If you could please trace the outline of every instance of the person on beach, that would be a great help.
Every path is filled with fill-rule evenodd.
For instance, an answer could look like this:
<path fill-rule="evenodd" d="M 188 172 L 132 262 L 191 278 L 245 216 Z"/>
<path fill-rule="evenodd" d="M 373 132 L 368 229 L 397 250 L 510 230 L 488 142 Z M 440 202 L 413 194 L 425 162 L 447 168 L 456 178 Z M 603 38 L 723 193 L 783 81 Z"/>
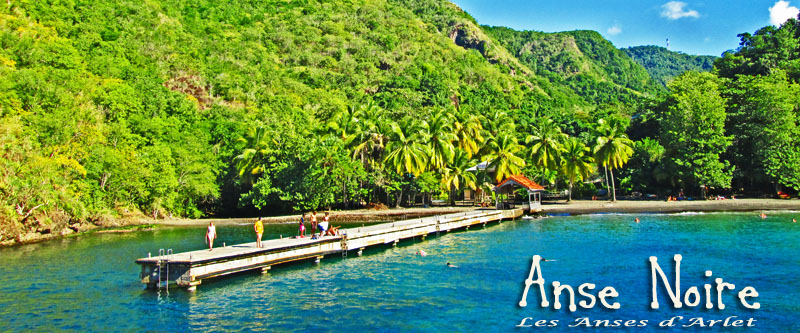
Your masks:
<path fill-rule="evenodd" d="M 316 237 L 316 233 L 318 225 L 317 220 L 316 211 L 312 211 L 311 218 L 311 223 L 312 237 Z"/>
<path fill-rule="evenodd" d="M 263 247 L 261 241 L 263 233 L 263 228 L 262 217 L 260 217 L 255 221 L 254 226 L 254 230 L 256 234 L 256 244 L 258 248 L 262 248 Z"/>
<path fill-rule="evenodd" d="M 299 238 L 304 238 L 304 234 L 305 230 L 306 230 L 304 225 L 305 213 L 303 213 L 300 219 L 299 224 Z"/>
<path fill-rule="evenodd" d="M 207 243 L 209 247 L 210 252 L 213 248 L 213 241 L 215 240 L 216 236 L 216 229 L 214 224 L 212 220 L 211 222 L 210 220 L 208 228 L 207 226 L 206 240 L 206 244 Z"/>

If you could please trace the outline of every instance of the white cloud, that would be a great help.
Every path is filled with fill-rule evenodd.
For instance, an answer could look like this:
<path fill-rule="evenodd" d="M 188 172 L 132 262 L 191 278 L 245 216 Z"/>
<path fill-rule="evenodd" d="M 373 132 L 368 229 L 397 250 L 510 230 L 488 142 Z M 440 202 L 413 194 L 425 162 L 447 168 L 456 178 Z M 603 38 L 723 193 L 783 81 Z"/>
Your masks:
<path fill-rule="evenodd" d="M 697 18 L 701 15 L 695 10 L 691 10 L 684 8 L 688 5 L 686 3 L 678 1 L 670 1 L 661 6 L 662 8 L 661 16 L 671 20 L 675 20 L 687 17 Z"/>
<path fill-rule="evenodd" d="M 608 34 L 613 36 L 614 35 L 620 34 L 622 31 L 621 27 L 618 26 L 620 25 L 615 25 L 607 29 L 607 32 Z"/>
<path fill-rule="evenodd" d="M 772 25 L 778 26 L 786 21 L 791 18 L 796 18 L 800 12 L 800 9 L 794 6 L 790 6 L 790 2 L 781 0 L 776 2 L 773 6 L 769 8 L 770 16 L 770 21 Z"/>

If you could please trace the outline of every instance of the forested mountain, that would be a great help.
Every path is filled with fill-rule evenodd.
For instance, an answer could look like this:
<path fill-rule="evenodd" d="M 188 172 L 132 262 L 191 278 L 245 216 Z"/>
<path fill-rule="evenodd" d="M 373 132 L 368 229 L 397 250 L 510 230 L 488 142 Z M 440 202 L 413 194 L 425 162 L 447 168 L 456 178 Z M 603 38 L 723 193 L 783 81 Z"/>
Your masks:
<path fill-rule="evenodd" d="M 581 99 L 574 102 L 586 105 L 630 105 L 641 95 L 651 93 L 657 89 L 652 83 L 645 69 L 617 48 L 595 31 L 574 31 L 554 33 L 546 33 L 534 31 L 517 31 L 509 28 L 484 26 L 484 29 L 500 43 L 537 74 L 547 78 L 556 85 L 565 86 Z"/>
<path fill-rule="evenodd" d="M 717 57 L 713 56 L 702 56 L 690 55 L 679 52 L 671 51 L 663 47 L 658 46 L 649 45 L 625 48 L 622 50 L 633 59 L 645 68 L 654 81 L 666 87 L 669 80 L 687 71 L 710 71 Z"/>
<path fill-rule="evenodd" d="M 179 1 L 145 2 L 120 0 L 73 2 L 12 1 L 0 8 L 0 95 L 2 154 L 2 237 L 73 221 L 111 221 L 118 216 L 139 211 L 154 217 L 169 215 L 196 217 L 208 214 L 252 214 L 256 206 L 266 214 L 325 206 L 342 201 L 333 195 L 365 201 L 394 192 L 389 184 L 364 193 L 365 176 L 382 185 L 398 175 L 386 174 L 382 167 L 358 166 L 343 160 L 350 155 L 324 134 L 338 130 L 340 138 L 350 138 L 349 128 L 336 122 L 367 104 L 376 108 L 386 120 L 423 119 L 440 110 L 490 115 L 523 126 L 535 115 L 572 113 L 573 109 L 559 97 L 562 89 L 539 77 L 486 35 L 471 17 L 447 1 L 278 1 L 256 2 Z M 343 161 L 341 169 L 313 168 L 325 156 Z"/>
<path fill-rule="evenodd" d="M 693 191 L 699 183 L 727 189 L 742 162 L 761 176 L 747 180 L 755 188 L 774 182 L 797 188 L 790 165 L 778 164 L 783 148 L 758 154 L 774 164 L 753 163 L 752 147 L 774 139 L 789 147 L 795 143 L 795 118 L 786 118 L 781 127 L 742 138 L 731 138 L 739 119 L 767 122 L 774 113 L 756 113 L 771 104 L 783 111 L 783 117 L 796 116 L 796 84 L 784 86 L 781 78 L 797 79 L 793 53 L 771 50 L 770 62 L 760 60 L 768 30 L 747 38 L 752 44 L 717 61 L 722 76 L 768 72 L 772 81 L 738 79 L 732 87 L 712 74 L 689 74 L 670 87 L 682 94 L 669 96 L 650 79 L 645 69 L 594 32 L 580 31 L 549 34 L 479 26 L 471 16 L 445 0 L 313 1 L 111 1 L 90 0 L 79 2 L 8 1 L 0 10 L 0 243 L 27 233 L 58 233 L 75 223 L 112 224 L 124 217 L 271 215 L 315 209 L 360 207 L 368 204 L 403 205 L 437 196 L 453 200 L 463 188 L 490 190 L 492 182 L 511 174 L 524 173 L 549 186 L 567 183 L 578 193 L 594 193 L 595 187 L 580 180 L 603 177 L 613 197 L 618 182 L 622 190 L 650 190 L 665 193 L 681 186 Z M 780 94 L 749 98 L 739 91 L 754 85 L 768 91 L 773 85 L 783 87 Z M 463 171 L 481 161 L 490 161 L 498 179 Z M 714 141 L 678 145 L 665 139 L 678 135 L 686 137 L 708 136 Z M 794 37 L 783 28 L 773 32 L 789 48 Z M 748 107 L 730 108 L 730 100 Z M 696 120 L 707 126 L 684 126 Z M 634 167 L 620 170 L 630 160 Z"/>

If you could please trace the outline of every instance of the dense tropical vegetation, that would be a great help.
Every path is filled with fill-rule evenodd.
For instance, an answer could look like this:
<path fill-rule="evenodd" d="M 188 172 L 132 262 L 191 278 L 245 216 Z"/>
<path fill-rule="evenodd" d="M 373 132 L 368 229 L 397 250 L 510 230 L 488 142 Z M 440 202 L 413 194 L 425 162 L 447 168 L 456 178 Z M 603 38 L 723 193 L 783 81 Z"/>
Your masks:
<path fill-rule="evenodd" d="M 267 215 L 331 207 L 350 208 L 371 205 L 404 206 L 437 198 L 454 203 L 465 188 L 486 190 L 507 176 L 522 173 L 554 190 L 567 185 L 570 197 L 596 195 L 599 187 L 607 187 L 609 199 L 632 191 L 671 194 L 681 189 L 694 196 L 708 188 L 767 193 L 778 189 L 800 190 L 800 148 L 798 131 L 800 28 L 796 20 L 741 36 L 743 45 L 718 59 L 711 73 L 686 72 L 663 87 L 640 65 L 596 33 L 583 31 L 549 34 L 481 26 L 453 4 L 442 0 L 228 2 L 168 0 L 156 3 L 120 0 L 72 2 L 9 1 L 0 11 L 0 242 L 30 231 L 55 232 L 78 221 L 106 225 L 124 217 Z M 496 177 L 465 170 L 486 161 Z"/>
<path fill-rule="evenodd" d="M 635 61 L 643 66 L 654 81 L 665 87 L 674 78 L 687 71 L 711 71 L 717 57 L 705 55 L 690 55 L 679 52 L 671 51 L 666 48 L 658 46 L 649 45 L 647 46 L 638 46 L 621 49 Z"/>

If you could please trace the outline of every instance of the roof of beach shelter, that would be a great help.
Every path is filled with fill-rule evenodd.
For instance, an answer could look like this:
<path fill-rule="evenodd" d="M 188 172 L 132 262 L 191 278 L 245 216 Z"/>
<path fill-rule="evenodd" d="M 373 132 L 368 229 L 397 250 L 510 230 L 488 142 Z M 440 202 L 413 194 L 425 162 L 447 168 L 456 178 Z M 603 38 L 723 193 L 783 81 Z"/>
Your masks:
<path fill-rule="evenodd" d="M 504 187 L 516 185 L 525 188 L 529 191 L 544 191 L 543 187 L 535 182 L 522 175 L 512 175 L 507 178 L 493 189 L 496 191 Z"/>

